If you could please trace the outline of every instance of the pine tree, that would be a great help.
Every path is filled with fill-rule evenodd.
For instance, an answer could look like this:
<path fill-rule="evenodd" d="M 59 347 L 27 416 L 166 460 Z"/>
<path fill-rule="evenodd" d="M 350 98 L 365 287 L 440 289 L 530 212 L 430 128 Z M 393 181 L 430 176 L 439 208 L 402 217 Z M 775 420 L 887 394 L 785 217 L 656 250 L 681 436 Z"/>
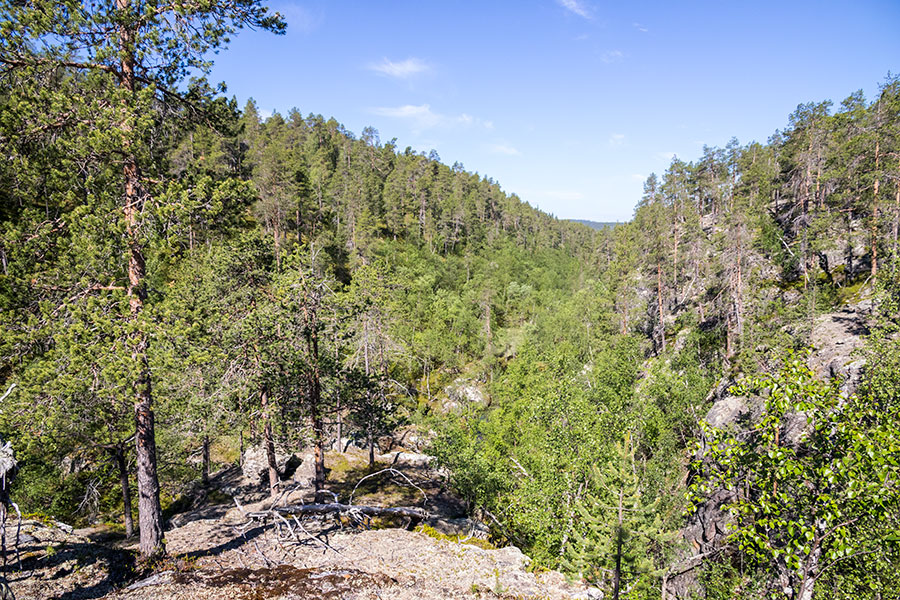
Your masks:
<path fill-rule="evenodd" d="M 110 161 L 118 172 L 115 183 L 120 192 L 115 228 L 102 227 L 110 238 L 117 237 L 121 228 L 125 234 L 127 279 L 124 284 L 130 315 L 118 326 L 128 332 L 119 351 L 130 354 L 130 375 L 135 411 L 141 553 L 147 557 L 164 551 L 149 360 L 149 325 L 144 313 L 148 300 L 147 248 L 150 238 L 146 213 L 154 209 L 154 184 L 146 177 L 156 168 L 151 144 L 156 102 L 165 103 L 187 118 L 197 106 L 189 94 L 178 89 L 191 70 L 209 71 L 208 52 L 227 43 L 229 34 L 246 25 L 278 32 L 284 31 L 284 22 L 254 0 L 227 3 L 185 2 L 172 3 L 119 1 L 87 4 L 76 2 L 3 2 L 0 44 L 0 63 L 21 73 L 33 91 L 37 79 L 60 68 L 71 73 L 90 100 L 89 129 L 102 133 L 82 139 L 102 161 Z M 45 122 L 67 124 L 73 113 L 83 113 L 84 98 L 47 90 Z"/>

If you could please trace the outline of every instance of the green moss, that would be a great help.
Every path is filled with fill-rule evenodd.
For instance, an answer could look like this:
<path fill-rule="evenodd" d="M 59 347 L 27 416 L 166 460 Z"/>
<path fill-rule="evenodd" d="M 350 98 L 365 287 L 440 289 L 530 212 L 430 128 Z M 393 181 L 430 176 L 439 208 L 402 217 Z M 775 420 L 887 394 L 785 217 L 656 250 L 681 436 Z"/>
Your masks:
<path fill-rule="evenodd" d="M 330 471 L 330 479 L 337 481 L 345 481 L 347 474 L 353 470 L 354 466 L 349 459 L 346 454 L 328 452 L 326 457 Z"/>
<path fill-rule="evenodd" d="M 487 550 L 496 549 L 496 546 L 485 540 L 472 537 L 466 537 L 459 535 L 447 535 L 439 532 L 435 529 L 427 524 L 422 524 L 415 528 L 415 531 L 422 533 L 434 539 L 459 543 L 475 546 Z"/>
<path fill-rule="evenodd" d="M 226 437 L 224 438 L 215 440 L 211 445 L 210 450 L 210 458 L 213 463 L 227 465 L 238 464 L 240 457 L 240 441 L 232 437 Z"/>
<path fill-rule="evenodd" d="M 56 519 L 51 516 L 41 512 L 31 512 L 23 515 L 23 520 L 31 520 L 36 521 L 46 526 L 50 527 L 55 525 Z"/>
<path fill-rule="evenodd" d="M 843 305 L 855 303 L 861 299 L 861 294 L 868 280 L 869 279 L 861 277 L 847 285 L 838 289 L 837 294 L 838 304 Z"/>

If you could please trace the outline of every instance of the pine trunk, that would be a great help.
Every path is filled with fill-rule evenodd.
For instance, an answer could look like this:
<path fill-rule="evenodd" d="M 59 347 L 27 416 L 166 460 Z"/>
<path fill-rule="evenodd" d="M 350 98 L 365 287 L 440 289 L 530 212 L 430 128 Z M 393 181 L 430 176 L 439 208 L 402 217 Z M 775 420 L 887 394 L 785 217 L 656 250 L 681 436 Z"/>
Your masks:
<path fill-rule="evenodd" d="M 324 422 L 321 411 L 321 386 L 319 364 L 318 334 L 313 325 L 312 331 L 307 336 L 309 356 L 312 366 L 309 373 L 309 389 L 310 411 L 313 432 L 315 457 L 315 490 L 319 491 L 324 487 L 325 479 L 324 447 L 325 437 Z"/>
<path fill-rule="evenodd" d="M 138 505 L 140 536 L 140 552 L 145 558 L 165 553 L 163 536 L 162 513 L 160 501 L 155 438 L 154 415 L 151 409 L 151 402 L 149 375 L 138 385 L 144 392 L 139 391 L 136 412 L 136 441 Z"/>
<path fill-rule="evenodd" d="M 114 458 L 119 476 L 122 490 L 123 510 L 125 534 L 126 538 L 131 538 L 134 534 L 134 526 L 132 512 L 132 501 L 124 445 L 118 445 L 114 451 Z"/>
<path fill-rule="evenodd" d="M 876 172 L 874 184 L 873 197 L 873 212 L 871 226 L 871 276 L 874 280 L 877 274 L 877 253 L 878 231 L 879 206 L 878 201 L 880 182 L 878 170 L 880 166 L 880 144 L 876 140 L 875 157 L 875 168 Z"/>
<path fill-rule="evenodd" d="M 811 167 L 807 158 L 806 172 L 804 182 L 804 190 L 801 199 L 801 220 L 800 225 L 802 229 L 801 242 L 801 265 L 803 276 L 804 291 L 809 285 L 808 260 L 807 256 L 808 252 L 808 234 L 807 219 L 811 181 Z M 810 141 L 810 146 L 808 151 L 811 156 L 812 146 Z"/>
<path fill-rule="evenodd" d="M 140 552 L 145 558 L 165 552 L 158 478 L 151 382 L 148 357 L 149 338 L 140 326 L 131 337 L 132 357 L 137 369 L 133 387 L 135 395 L 136 451 L 140 540 Z M 140 172 L 131 145 L 131 108 L 128 103 L 134 98 L 136 80 L 133 31 L 123 26 L 119 28 L 119 44 L 122 57 L 120 64 L 120 86 L 125 92 L 122 119 L 119 126 L 123 141 L 124 214 L 129 255 L 127 271 L 129 282 L 127 290 L 133 320 L 139 319 L 146 297 L 146 270 L 139 230 L 139 218 L 143 210 L 145 196 L 140 184 Z M 130 0 L 117 0 L 117 7 L 124 15 L 131 11 Z"/>
<path fill-rule="evenodd" d="M 900 238 L 900 179 L 898 179 L 896 185 L 896 189 L 893 226 L 893 259 L 895 267 L 900 259 L 898 255 L 898 238 Z M 898 171 L 900 171 L 900 163 L 898 163 Z"/>
<path fill-rule="evenodd" d="M 658 312 L 660 335 L 661 350 L 664 354 L 666 348 L 665 333 L 665 327 L 663 315 L 663 307 L 661 263 L 658 261 L 657 266 L 658 300 Z"/>
<path fill-rule="evenodd" d="M 620 489 L 618 503 L 618 521 L 616 531 L 616 543 L 615 566 L 613 577 L 613 600 L 619 600 L 619 596 L 621 583 L 621 574 L 623 526 L 623 493 Z"/>
<path fill-rule="evenodd" d="M 270 495 L 274 497 L 276 495 L 279 478 L 270 417 L 268 413 L 268 391 L 264 389 L 261 394 L 261 403 L 263 424 L 263 441 L 266 453 L 267 467 L 268 476 L 270 491 Z"/>
<path fill-rule="evenodd" d="M 344 453 L 343 438 L 343 432 L 342 409 L 340 398 L 338 396 L 336 407 L 337 414 L 336 431 L 337 448 L 338 452 L 342 454 Z"/>
<path fill-rule="evenodd" d="M 679 237 L 677 217 L 677 203 L 676 205 L 676 219 L 673 233 L 674 233 L 673 265 L 673 275 L 672 279 L 673 285 L 673 305 L 677 307 L 679 297 L 678 274 L 678 259 Z"/>
<path fill-rule="evenodd" d="M 202 448 L 202 470 L 201 475 L 203 484 L 206 485 L 209 483 L 210 462 L 210 453 L 209 438 L 206 434 L 203 439 Z"/>

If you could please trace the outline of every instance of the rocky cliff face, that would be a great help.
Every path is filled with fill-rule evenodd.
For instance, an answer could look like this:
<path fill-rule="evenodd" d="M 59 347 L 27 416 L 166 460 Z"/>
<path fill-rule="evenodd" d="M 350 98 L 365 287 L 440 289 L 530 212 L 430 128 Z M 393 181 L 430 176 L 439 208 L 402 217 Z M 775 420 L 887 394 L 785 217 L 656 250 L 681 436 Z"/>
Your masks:
<path fill-rule="evenodd" d="M 808 364 L 815 374 L 824 380 L 837 380 L 841 395 L 851 395 L 858 389 L 865 369 L 865 362 L 857 353 L 869 331 L 869 324 L 872 314 L 872 300 L 866 300 L 820 316 L 816 319 L 809 336 L 809 343 L 812 349 Z M 684 570 L 671 578 L 668 591 L 675 598 L 688 598 L 698 589 L 696 568 L 700 563 L 699 558 L 692 560 L 691 557 L 708 556 L 722 549 L 727 530 L 729 516 L 721 507 L 733 499 L 733 494 L 727 490 L 719 490 L 691 516 L 682 533 L 689 547 L 683 559 Z M 759 418 L 762 410 L 762 400 L 734 396 L 727 391 L 735 381 L 721 381 L 711 393 L 713 403 L 704 420 L 713 428 L 723 428 Z M 806 418 L 802 413 L 788 416 L 782 439 L 789 445 L 799 445 L 806 426 Z"/>

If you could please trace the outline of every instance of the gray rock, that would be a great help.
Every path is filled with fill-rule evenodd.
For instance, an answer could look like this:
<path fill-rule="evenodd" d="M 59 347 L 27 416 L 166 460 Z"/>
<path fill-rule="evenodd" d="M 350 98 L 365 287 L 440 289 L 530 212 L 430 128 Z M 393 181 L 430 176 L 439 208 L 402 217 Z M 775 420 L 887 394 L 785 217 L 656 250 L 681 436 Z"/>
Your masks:
<path fill-rule="evenodd" d="M 428 448 L 436 434 L 432 431 L 426 431 L 421 429 L 415 425 L 410 425 L 399 429 L 394 434 L 395 445 L 416 452 L 422 452 Z"/>
<path fill-rule="evenodd" d="M 460 536 L 464 537 L 468 536 L 480 539 L 487 539 L 490 534 L 490 530 L 487 525 L 474 519 L 464 518 L 448 519 L 440 518 L 427 519 L 426 524 L 430 526 L 440 533 L 450 536 Z"/>
<path fill-rule="evenodd" d="M 589 587 L 584 590 L 573 595 L 571 600 L 602 600 L 605 596 L 602 590 L 595 587 Z"/>
<path fill-rule="evenodd" d="M 868 332 L 867 320 L 872 308 L 872 302 L 867 300 L 833 313 L 821 315 L 816 321 L 810 334 L 810 342 L 814 349 L 809 359 L 809 367 L 822 379 L 835 379 L 839 381 L 841 392 L 846 395 L 855 393 L 861 380 L 866 362 L 857 356 L 856 351 L 863 345 L 864 337 Z"/>
<path fill-rule="evenodd" d="M 388 454 L 377 456 L 376 460 L 380 462 L 387 462 L 393 465 L 400 464 L 416 467 L 427 467 L 433 462 L 434 457 L 421 453 L 397 451 Z"/>
<path fill-rule="evenodd" d="M 251 484 L 257 484 L 268 481 L 268 460 L 266 451 L 263 445 L 248 447 L 244 452 L 241 463 L 241 467 L 243 475 Z M 284 454 L 276 451 L 276 468 L 280 477 L 285 473 L 293 455 Z"/>
<path fill-rule="evenodd" d="M 292 481 L 304 487 L 313 487 L 315 479 L 315 454 L 313 450 L 304 450 L 299 457 L 300 463 L 291 476 Z"/>
<path fill-rule="evenodd" d="M 64 457 L 60 462 L 60 468 L 64 475 L 65 476 L 74 475 L 83 471 L 87 466 L 87 461 L 84 456 L 76 454 L 74 455 Z"/>
<path fill-rule="evenodd" d="M 195 521 L 206 520 L 215 520 L 223 517 L 229 509 L 233 508 L 234 504 L 220 504 L 205 507 L 178 514 L 169 519 L 168 524 L 169 528 L 178 528 Z"/>
<path fill-rule="evenodd" d="M 442 408 L 446 411 L 456 411 L 468 405 L 473 404 L 484 407 L 488 405 L 488 400 L 479 383 L 475 381 L 462 378 L 458 378 L 452 384 L 445 387 L 444 390 L 447 398 L 442 404 Z"/>
<path fill-rule="evenodd" d="M 712 427 L 717 428 L 722 428 L 730 424 L 738 421 L 741 416 L 749 414 L 749 408 L 745 398 L 729 395 L 715 402 L 706 415 L 705 421 Z"/>
<path fill-rule="evenodd" d="M 520 549 L 514 546 L 507 546 L 494 552 L 494 557 L 498 565 L 508 567 L 515 569 L 524 569 L 532 562 L 530 558 L 523 554 Z"/>
<path fill-rule="evenodd" d="M 864 301 L 838 311 L 820 316 L 811 330 L 809 340 L 814 349 L 809 358 L 809 366 L 818 377 L 824 380 L 838 379 L 841 393 L 846 396 L 855 393 L 863 375 L 866 362 L 856 355 L 868 332 L 867 321 L 872 309 L 872 301 Z M 732 517 L 720 508 L 734 497 L 728 490 L 718 490 L 691 516 L 682 531 L 684 538 L 692 547 L 686 551 L 685 557 L 693 554 L 709 552 L 719 546 L 727 534 L 727 526 Z M 729 382 L 722 381 L 710 394 L 708 399 L 714 402 L 706 417 L 706 423 L 719 429 L 744 419 L 755 421 L 761 417 L 763 402 L 761 398 L 738 398 L 727 393 Z M 806 413 L 792 411 L 784 417 L 783 443 L 794 448 L 800 448 L 810 428 Z M 691 570 L 670 580 L 668 590 L 677 598 L 688 598 L 698 584 L 695 571 Z"/>
<path fill-rule="evenodd" d="M 72 534 L 74 530 L 73 526 L 64 523 L 59 521 L 54 521 L 54 525 L 59 529 L 68 534 Z"/>
<path fill-rule="evenodd" d="M 812 429 L 812 424 L 808 422 L 807 412 L 792 412 L 786 414 L 784 418 L 784 428 L 783 443 L 788 446 L 795 448 L 799 447 L 805 437 Z"/>

